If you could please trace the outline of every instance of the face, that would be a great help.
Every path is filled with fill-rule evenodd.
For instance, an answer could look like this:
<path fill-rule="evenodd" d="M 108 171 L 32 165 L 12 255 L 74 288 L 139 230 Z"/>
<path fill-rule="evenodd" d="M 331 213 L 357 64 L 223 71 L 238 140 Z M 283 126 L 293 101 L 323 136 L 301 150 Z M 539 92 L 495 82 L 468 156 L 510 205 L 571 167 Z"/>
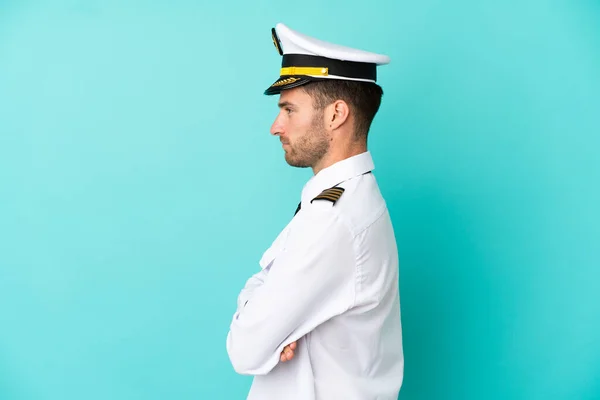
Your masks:
<path fill-rule="evenodd" d="M 282 90 L 279 101 L 280 111 L 271 128 L 271 134 L 279 137 L 283 147 L 286 161 L 289 165 L 297 167 L 312 167 L 318 163 L 329 150 L 330 138 L 325 128 L 323 111 L 314 110 L 311 97 L 300 88 Z"/>

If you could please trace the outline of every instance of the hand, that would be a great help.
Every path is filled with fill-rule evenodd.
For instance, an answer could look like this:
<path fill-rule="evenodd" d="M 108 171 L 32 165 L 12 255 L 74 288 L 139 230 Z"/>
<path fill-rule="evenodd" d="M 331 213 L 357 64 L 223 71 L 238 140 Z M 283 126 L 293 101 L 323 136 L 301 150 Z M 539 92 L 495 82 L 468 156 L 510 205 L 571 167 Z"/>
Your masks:
<path fill-rule="evenodd" d="M 294 353 L 297 344 L 295 340 L 294 342 L 290 343 L 289 345 L 285 346 L 281 353 L 280 358 L 281 362 L 291 361 L 290 360 L 294 357 Z"/>

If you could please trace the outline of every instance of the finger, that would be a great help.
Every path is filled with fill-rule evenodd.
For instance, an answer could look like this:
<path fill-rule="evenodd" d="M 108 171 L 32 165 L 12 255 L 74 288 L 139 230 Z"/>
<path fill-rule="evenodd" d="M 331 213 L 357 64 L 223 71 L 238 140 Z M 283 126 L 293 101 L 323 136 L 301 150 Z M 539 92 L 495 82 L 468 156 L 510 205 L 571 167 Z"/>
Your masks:
<path fill-rule="evenodd" d="M 295 350 L 296 348 L 296 342 L 292 342 L 288 347 L 292 350 Z"/>
<path fill-rule="evenodd" d="M 285 353 L 286 355 L 288 360 L 290 360 L 294 357 L 294 353 L 290 350 L 289 350 Z"/>
<path fill-rule="evenodd" d="M 280 358 L 282 362 L 288 361 L 288 355 L 290 351 L 288 346 L 287 346 L 281 351 Z"/>

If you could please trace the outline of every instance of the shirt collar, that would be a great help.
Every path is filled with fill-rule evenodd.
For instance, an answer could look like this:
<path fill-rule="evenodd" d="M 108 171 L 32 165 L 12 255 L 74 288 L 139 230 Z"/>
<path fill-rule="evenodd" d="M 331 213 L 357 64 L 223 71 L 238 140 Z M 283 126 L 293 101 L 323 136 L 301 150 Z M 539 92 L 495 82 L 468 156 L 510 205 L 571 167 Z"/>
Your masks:
<path fill-rule="evenodd" d="M 301 199 L 303 203 L 308 202 L 315 197 L 322 191 L 352 178 L 374 170 L 374 165 L 372 157 L 369 150 L 360 154 L 347 158 L 319 171 L 317 174 L 310 178 L 303 188 Z"/>

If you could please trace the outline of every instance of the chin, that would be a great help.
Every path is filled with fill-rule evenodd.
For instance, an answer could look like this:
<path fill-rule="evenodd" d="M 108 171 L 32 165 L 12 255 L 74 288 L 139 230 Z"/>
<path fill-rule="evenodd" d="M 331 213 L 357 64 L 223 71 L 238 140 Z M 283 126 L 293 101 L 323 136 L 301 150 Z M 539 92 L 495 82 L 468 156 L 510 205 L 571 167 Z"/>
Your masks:
<path fill-rule="evenodd" d="M 291 158 L 287 152 L 286 152 L 284 157 L 287 164 L 289 164 L 291 166 L 295 166 L 295 161 L 292 157 Z"/>
<path fill-rule="evenodd" d="M 291 167 L 305 168 L 311 166 L 306 163 L 301 161 L 293 158 L 287 153 L 285 155 L 285 159 L 288 165 L 293 166 Z"/>

